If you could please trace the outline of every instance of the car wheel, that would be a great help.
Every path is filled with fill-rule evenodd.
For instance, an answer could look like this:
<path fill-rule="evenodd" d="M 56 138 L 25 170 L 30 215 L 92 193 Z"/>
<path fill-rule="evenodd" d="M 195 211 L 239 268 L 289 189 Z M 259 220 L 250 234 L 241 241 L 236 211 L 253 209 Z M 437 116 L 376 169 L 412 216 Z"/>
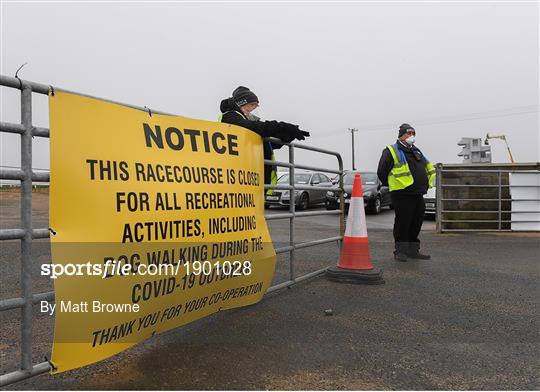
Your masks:
<path fill-rule="evenodd" d="M 305 193 L 303 193 L 300 198 L 298 205 L 298 209 L 300 210 L 304 210 L 308 208 L 309 206 L 309 198 L 307 194 Z"/>
<path fill-rule="evenodd" d="M 370 212 L 374 214 L 379 214 L 381 211 L 381 201 L 380 197 L 376 197 L 370 207 Z"/>

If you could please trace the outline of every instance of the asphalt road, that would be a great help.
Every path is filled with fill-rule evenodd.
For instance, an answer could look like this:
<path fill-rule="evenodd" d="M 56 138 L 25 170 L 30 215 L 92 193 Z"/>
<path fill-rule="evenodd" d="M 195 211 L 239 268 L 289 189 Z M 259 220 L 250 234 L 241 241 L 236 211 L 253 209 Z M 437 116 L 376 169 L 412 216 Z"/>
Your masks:
<path fill-rule="evenodd" d="M 421 237 L 425 251 L 432 254 L 434 260 L 399 263 L 392 260 L 391 210 L 376 216 L 368 216 L 371 255 L 375 264 L 384 270 L 386 285 L 368 286 L 332 283 L 322 276 L 269 295 L 259 304 L 219 313 L 186 326 L 154 337 L 116 356 L 96 364 L 55 376 L 43 375 L 11 385 L 10 389 L 343 389 L 540 389 L 540 301 L 538 257 L 540 246 L 538 235 L 436 234 L 427 223 Z M 18 356 L 18 311 L 1 312 L 0 365 L 2 373 L 16 369 Z M 2 242 L 0 270 L 2 279 L 1 298 L 7 298 L 18 291 L 18 242 Z M 296 257 L 296 273 L 301 274 L 336 263 L 338 256 L 336 244 L 332 243 L 298 251 Z M 297 220 L 295 227 L 297 242 L 335 236 L 338 225 L 337 217 L 310 217 Z M 36 312 L 34 361 L 41 361 L 48 352 L 52 335 L 52 319 Z M 275 242 L 288 241 L 288 221 L 268 221 Z M 38 240 L 35 245 L 36 271 L 40 263 L 48 261 L 48 242 Z M 274 282 L 285 280 L 288 272 L 288 256 L 280 255 Z M 4 198 L 2 206 L 2 224 L 11 223 Z M 35 290 L 47 289 L 49 282 L 35 279 Z M 46 214 L 37 208 L 35 220 L 45 224 Z M 38 195 L 35 205 L 46 204 L 46 199 Z M 333 316 L 324 315 L 327 309 L 333 309 Z"/>
<path fill-rule="evenodd" d="M 394 219 L 394 211 L 385 206 L 378 215 L 366 213 L 366 218 L 368 229 L 383 229 L 392 230 Z M 325 226 L 339 228 L 339 217 L 330 215 L 322 217 L 321 216 L 305 217 L 300 218 L 302 221 Z M 422 229 L 423 230 L 435 230 L 435 221 L 433 216 L 426 216 Z M 288 212 L 288 207 L 277 207 L 273 206 L 265 210 L 267 214 L 275 214 Z M 323 205 L 318 205 L 309 208 L 307 211 L 327 211 Z"/>

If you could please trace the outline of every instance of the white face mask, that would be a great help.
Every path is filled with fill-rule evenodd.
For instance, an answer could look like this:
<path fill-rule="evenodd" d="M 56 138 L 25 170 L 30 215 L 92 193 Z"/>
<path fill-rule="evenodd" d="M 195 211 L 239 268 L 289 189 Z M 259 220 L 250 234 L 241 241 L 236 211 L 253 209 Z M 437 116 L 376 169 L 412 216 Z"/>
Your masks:
<path fill-rule="evenodd" d="M 251 121 L 259 121 L 260 119 L 260 118 L 252 113 L 247 113 L 246 116 L 247 119 Z"/>
<path fill-rule="evenodd" d="M 261 114 L 259 109 L 258 107 L 248 113 L 242 111 L 245 115 L 248 120 L 255 121 L 259 121 L 261 118 Z"/>
<path fill-rule="evenodd" d="M 256 122 L 257 121 L 260 120 L 262 116 L 261 111 L 259 107 L 256 107 L 252 112 L 251 110 L 250 115 L 254 117 Z"/>
<path fill-rule="evenodd" d="M 405 140 L 406 143 L 412 146 L 413 144 L 414 146 L 415 140 L 415 136 L 413 135 L 411 136 L 406 139 Z"/>

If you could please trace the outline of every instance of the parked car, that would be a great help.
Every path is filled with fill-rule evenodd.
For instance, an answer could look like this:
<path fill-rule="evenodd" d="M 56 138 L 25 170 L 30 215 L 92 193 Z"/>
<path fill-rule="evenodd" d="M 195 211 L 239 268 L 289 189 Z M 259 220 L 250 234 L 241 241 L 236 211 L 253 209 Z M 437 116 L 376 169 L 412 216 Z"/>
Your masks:
<path fill-rule="evenodd" d="M 374 214 L 379 214 L 382 208 L 388 206 L 392 209 L 389 189 L 387 186 L 383 186 L 378 178 L 376 173 L 372 172 L 353 172 L 351 171 L 344 174 L 343 180 L 345 209 L 348 210 L 354 178 L 356 173 L 361 173 L 362 187 L 364 198 L 364 205 L 367 211 Z M 327 210 L 334 210 L 339 208 L 339 192 L 328 191 L 326 194 L 326 200 L 325 204 Z"/>
<path fill-rule="evenodd" d="M 294 198 L 293 200 L 298 210 L 306 209 L 312 205 L 325 203 L 326 197 L 326 190 L 295 190 Z M 331 187 L 332 183 L 329 177 L 325 173 L 311 172 L 304 172 L 300 173 L 295 173 L 294 180 L 295 185 L 325 187 Z M 289 190 L 274 190 L 273 194 L 265 194 L 265 206 L 289 206 L 291 198 Z M 279 176 L 277 183 L 280 184 L 289 184 L 289 173 Z"/>
<path fill-rule="evenodd" d="M 430 189 L 426 192 L 428 193 L 424 195 L 425 207 L 425 211 L 424 216 L 435 218 L 437 205 L 436 204 L 436 188 L 434 187 Z"/>

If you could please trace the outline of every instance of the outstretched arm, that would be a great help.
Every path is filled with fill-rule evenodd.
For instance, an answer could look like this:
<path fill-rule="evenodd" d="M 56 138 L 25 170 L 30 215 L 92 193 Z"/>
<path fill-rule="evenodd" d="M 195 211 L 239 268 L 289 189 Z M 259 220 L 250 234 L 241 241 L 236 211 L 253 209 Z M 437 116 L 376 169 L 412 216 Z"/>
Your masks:
<path fill-rule="evenodd" d="M 240 126 L 251 130 L 263 137 L 276 137 L 286 142 L 290 142 L 295 139 L 304 140 L 310 133 L 301 130 L 295 125 L 287 123 L 274 121 L 254 121 L 246 119 L 236 112 L 227 112 L 222 118 L 223 122 Z"/>

